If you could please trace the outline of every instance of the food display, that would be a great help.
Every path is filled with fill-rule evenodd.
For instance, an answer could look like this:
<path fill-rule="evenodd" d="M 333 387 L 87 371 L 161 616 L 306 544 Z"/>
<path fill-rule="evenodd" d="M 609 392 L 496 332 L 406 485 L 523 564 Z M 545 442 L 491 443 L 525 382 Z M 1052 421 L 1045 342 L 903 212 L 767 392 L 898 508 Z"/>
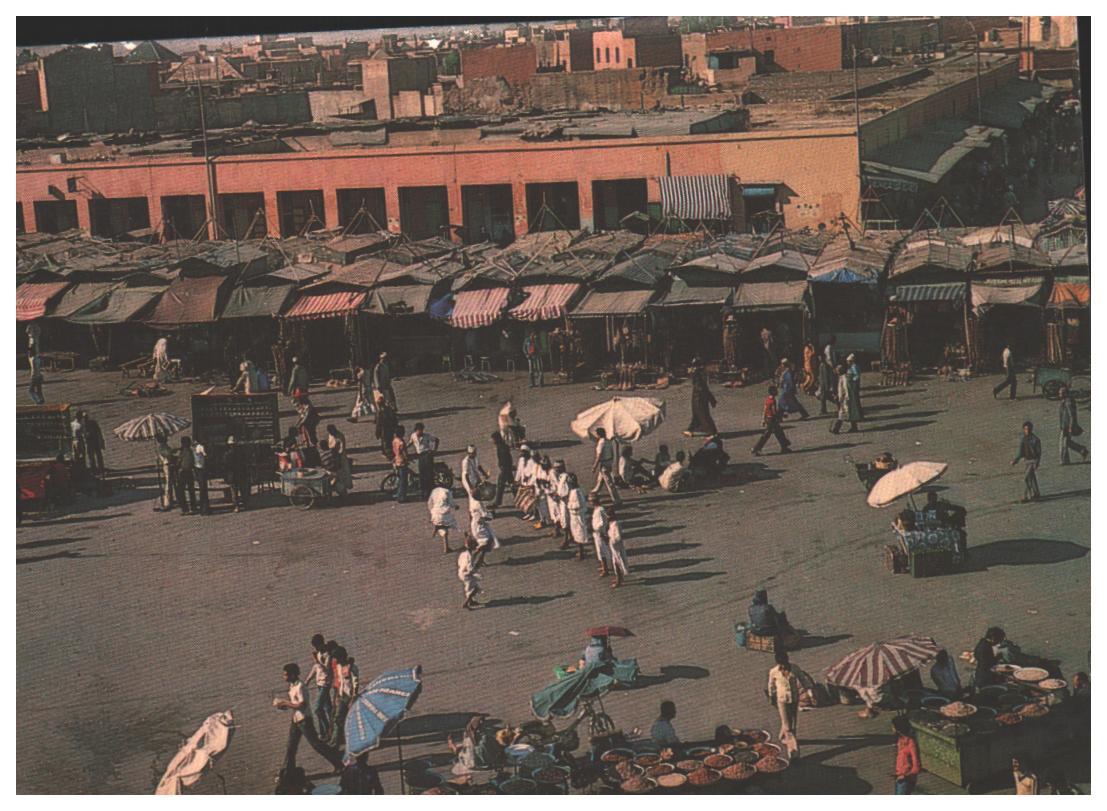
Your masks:
<path fill-rule="evenodd" d="M 633 762 L 638 765 L 644 767 L 650 767 L 659 764 L 661 760 L 660 756 L 656 754 L 642 754 L 635 757 Z"/>
<path fill-rule="evenodd" d="M 1014 679 L 1021 682 L 1030 683 L 1036 683 L 1048 678 L 1049 674 L 1047 670 L 1038 667 L 1017 668 L 1012 674 Z"/>
<path fill-rule="evenodd" d="M 725 780 L 740 781 L 750 779 L 757 771 L 754 766 L 748 763 L 736 763 L 720 771 L 722 776 Z"/>
<path fill-rule="evenodd" d="M 752 765 L 761 757 L 751 749 L 746 749 L 742 750 L 735 750 L 731 752 L 729 756 L 738 764 L 743 764 Z"/>
<path fill-rule="evenodd" d="M 702 761 L 694 759 L 687 759 L 676 762 L 676 770 L 686 773 L 690 773 L 702 767 Z"/>
<path fill-rule="evenodd" d="M 1065 680 L 1056 678 L 1048 678 L 1038 682 L 1038 687 L 1048 690 L 1061 690 L 1067 688 L 1068 684 Z"/>
<path fill-rule="evenodd" d="M 1049 713 L 1049 709 L 1045 705 L 1038 703 L 1030 703 L 1019 706 L 1014 710 L 1017 714 L 1025 718 L 1036 718 L 1043 717 Z"/>
<path fill-rule="evenodd" d="M 540 752 L 533 752 L 524 759 L 519 765 L 523 768 L 532 771 L 551 766 L 555 763 L 555 758 L 548 754 Z"/>
<path fill-rule="evenodd" d="M 997 710 L 991 707 L 978 707 L 973 719 L 990 720 L 994 720 L 997 714 Z"/>
<path fill-rule="evenodd" d="M 993 672 L 1004 675 L 1009 675 L 1020 669 L 1016 665 L 1000 663 L 992 667 Z"/>
<path fill-rule="evenodd" d="M 651 791 L 656 785 L 655 781 L 640 775 L 636 775 L 620 783 L 620 787 L 624 792 L 637 794 Z"/>
<path fill-rule="evenodd" d="M 744 740 L 750 745 L 760 743 L 764 743 L 770 740 L 771 736 L 769 732 L 765 730 L 746 729 L 741 731 L 738 737 L 740 740 Z"/>
<path fill-rule="evenodd" d="M 921 706 L 927 709 L 938 710 L 950 703 L 950 700 L 940 696 L 930 696 L 923 698 L 920 702 Z"/>
<path fill-rule="evenodd" d="M 658 786 L 667 789 L 673 789 L 683 787 L 688 780 L 688 777 L 681 773 L 674 772 L 661 775 L 655 778 Z"/>
<path fill-rule="evenodd" d="M 500 791 L 505 794 L 512 795 L 525 795 L 534 794 L 537 787 L 536 783 L 531 780 L 520 778 L 515 778 L 500 784 Z"/>
<path fill-rule="evenodd" d="M 687 779 L 689 784 L 699 787 L 709 786 L 715 784 L 722 778 L 718 771 L 705 767 L 703 767 L 688 774 Z"/>
<path fill-rule="evenodd" d="M 974 705 L 959 701 L 955 701 L 941 707 L 939 711 L 942 715 L 948 718 L 966 718 L 976 713 L 977 709 Z"/>
<path fill-rule="evenodd" d="M 656 780 L 663 776 L 675 773 L 675 768 L 672 764 L 664 763 L 659 763 L 647 769 L 646 776 Z M 664 785 L 659 781 L 659 785 Z"/>
<path fill-rule="evenodd" d="M 569 776 L 567 770 L 554 766 L 548 766 L 534 771 L 531 776 L 536 782 L 544 784 L 559 784 L 565 782 Z"/>
<path fill-rule="evenodd" d="M 630 760 L 622 760 L 613 764 L 610 768 L 611 772 L 618 780 L 623 781 L 627 780 L 632 777 L 642 774 L 643 770 L 641 767 L 637 766 Z"/>
<path fill-rule="evenodd" d="M 755 765 L 756 772 L 775 773 L 785 770 L 789 765 L 787 760 L 781 757 L 773 756 L 760 758 Z"/>
<path fill-rule="evenodd" d="M 1006 726 L 1013 726 L 1022 722 L 1024 717 L 1019 714 L 1014 712 L 1007 712 L 1005 713 L 1001 713 L 996 716 L 995 721 L 1000 724 Z"/>
<path fill-rule="evenodd" d="M 714 750 L 710 747 L 702 746 L 700 747 L 694 747 L 687 750 L 687 754 L 689 758 L 698 759 L 702 759 L 707 756 L 714 753 Z"/>
<path fill-rule="evenodd" d="M 721 754 L 726 754 L 738 747 L 735 743 L 725 743 L 717 746 L 717 751 Z"/>
<path fill-rule="evenodd" d="M 634 752 L 627 749 L 611 749 L 601 755 L 601 761 L 608 763 L 616 763 L 621 761 L 630 760 L 634 757 Z"/>
<path fill-rule="evenodd" d="M 716 754 L 707 756 L 704 760 L 705 766 L 712 769 L 720 770 L 734 764 L 734 759 L 725 754 Z"/>
<path fill-rule="evenodd" d="M 970 734 L 972 728 L 967 724 L 956 722 L 946 722 L 937 729 L 950 737 L 959 737 Z"/>
<path fill-rule="evenodd" d="M 768 743 L 759 743 L 752 746 L 752 751 L 757 754 L 760 758 L 776 756 L 780 755 L 782 750 L 779 745 Z"/>

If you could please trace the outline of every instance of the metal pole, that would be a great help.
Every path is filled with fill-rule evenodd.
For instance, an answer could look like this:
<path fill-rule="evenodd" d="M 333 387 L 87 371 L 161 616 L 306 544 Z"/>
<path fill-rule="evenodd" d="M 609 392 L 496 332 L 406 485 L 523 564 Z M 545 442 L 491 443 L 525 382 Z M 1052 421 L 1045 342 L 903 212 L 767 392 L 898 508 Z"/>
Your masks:
<path fill-rule="evenodd" d="M 214 183 L 213 165 L 210 158 L 206 130 L 206 121 L 203 98 L 202 87 L 199 77 L 199 72 L 197 69 L 195 76 L 198 93 L 200 117 L 202 136 L 203 154 L 207 178 L 208 198 L 208 216 L 211 224 L 210 231 L 212 239 L 218 239 L 218 229 Z"/>
<path fill-rule="evenodd" d="M 861 228 L 865 229 L 864 194 L 863 165 L 860 110 L 859 105 L 859 86 L 857 56 L 857 47 L 855 43 L 852 49 L 854 102 L 855 112 L 855 126 L 858 161 L 857 165 L 858 173 L 858 191 L 859 195 L 858 208 L 858 217 L 861 222 Z"/>

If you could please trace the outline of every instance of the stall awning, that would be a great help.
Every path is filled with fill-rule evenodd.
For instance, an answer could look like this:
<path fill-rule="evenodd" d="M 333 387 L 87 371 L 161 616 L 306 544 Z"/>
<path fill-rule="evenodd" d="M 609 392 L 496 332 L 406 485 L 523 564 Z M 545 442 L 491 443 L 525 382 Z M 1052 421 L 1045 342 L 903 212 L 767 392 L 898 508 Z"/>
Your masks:
<path fill-rule="evenodd" d="M 906 285 L 899 285 L 894 288 L 890 297 L 894 301 L 898 303 L 927 302 L 960 302 L 964 300 L 965 292 L 965 284 L 961 282 Z"/>
<path fill-rule="evenodd" d="M 872 269 L 852 268 L 844 266 L 840 266 L 829 269 L 813 272 L 810 278 L 810 282 L 822 284 L 828 283 L 833 284 L 855 284 L 876 285 L 878 281 L 878 272 Z"/>
<path fill-rule="evenodd" d="M 1086 283 L 1055 281 L 1052 290 L 1048 304 L 1049 308 L 1086 308 L 1090 306 L 1090 285 Z"/>
<path fill-rule="evenodd" d="M 809 309 L 806 297 L 808 288 L 807 281 L 785 281 L 779 282 L 744 283 L 740 285 L 732 303 L 733 308 L 739 311 Z"/>
<path fill-rule="evenodd" d="M 993 280 L 973 282 L 971 292 L 972 303 L 977 316 L 981 315 L 992 306 L 1001 305 L 1027 306 L 1036 307 L 1040 304 L 1038 298 L 1042 288 L 1042 281 L 1038 280 L 1022 284 L 1003 283 Z"/>
<path fill-rule="evenodd" d="M 66 318 L 97 302 L 106 297 L 119 282 L 82 282 L 72 287 L 63 294 L 51 313 L 52 318 Z"/>
<path fill-rule="evenodd" d="M 379 287 L 370 291 L 364 308 L 365 312 L 375 315 L 415 315 L 427 313 L 430 295 L 433 288 L 431 285 L 402 285 Z"/>
<path fill-rule="evenodd" d="M 222 313 L 221 319 L 229 319 L 251 317 L 276 317 L 284 309 L 297 286 L 293 284 L 279 284 L 275 285 L 247 285 L 233 288 L 229 300 Z"/>
<path fill-rule="evenodd" d="M 150 308 L 163 293 L 166 288 L 132 288 L 118 287 L 111 292 L 102 310 L 92 305 L 68 318 L 68 322 L 93 326 L 103 326 L 124 323 L 136 318 L 144 311 Z"/>
<path fill-rule="evenodd" d="M 212 322 L 215 318 L 220 288 L 226 283 L 228 276 L 206 276 L 204 277 L 179 277 L 169 285 L 147 323 L 154 326 L 175 327 Z"/>
<path fill-rule="evenodd" d="M 17 321 L 30 321 L 41 317 L 45 315 L 49 306 L 55 298 L 61 295 L 70 284 L 67 282 L 54 282 L 50 283 L 30 283 L 22 285 L 16 290 L 16 313 Z"/>
<path fill-rule="evenodd" d="M 655 292 L 651 290 L 627 290 L 625 291 L 591 291 L 570 314 L 570 318 L 585 317 L 622 316 L 639 315 L 645 311 L 650 300 Z"/>
<path fill-rule="evenodd" d="M 356 313 L 364 301 L 367 295 L 365 291 L 340 290 L 331 292 L 305 293 L 296 301 L 283 317 L 287 319 L 318 319 L 344 316 Z"/>
<path fill-rule="evenodd" d="M 662 298 L 651 306 L 663 308 L 687 306 L 704 306 L 708 305 L 721 306 L 729 302 L 734 292 L 734 286 L 689 286 L 680 276 L 673 279 L 671 289 Z"/>
<path fill-rule="evenodd" d="M 510 319 L 522 321 L 541 321 L 559 318 L 565 315 L 567 304 L 580 289 L 580 284 L 567 283 L 525 286 L 523 290 L 527 298 L 506 313 Z"/>
<path fill-rule="evenodd" d="M 674 216 L 688 220 L 716 220 L 729 219 L 731 215 L 730 186 L 730 177 L 726 175 L 700 175 L 696 176 L 672 176 L 659 178 L 663 216 Z"/>
<path fill-rule="evenodd" d="M 459 291 L 455 297 L 453 311 L 449 320 L 451 326 L 464 329 L 471 329 L 490 325 L 497 320 L 506 305 L 509 291 L 506 287 Z"/>

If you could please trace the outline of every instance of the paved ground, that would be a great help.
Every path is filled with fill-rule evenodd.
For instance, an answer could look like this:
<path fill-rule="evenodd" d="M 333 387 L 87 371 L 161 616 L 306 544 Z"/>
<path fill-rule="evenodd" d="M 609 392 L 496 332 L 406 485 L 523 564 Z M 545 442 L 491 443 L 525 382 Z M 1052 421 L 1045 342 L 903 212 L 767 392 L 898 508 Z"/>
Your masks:
<path fill-rule="evenodd" d="M 484 609 L 464 613 L 454 559 L 432 543 L 424 505 L 385 503 L 376 488 L 385 468 L 372 446 L 372 426 L 340 424 L 355 452 L 357 491 L 348 505 L 298 513 L 277 495 L 262 496 L 255 511 L 202 518 L 153 513 L 152 447 L 108 438 L 107 464 L 136 485 L 106 500 L 80 500 L 63 515 L 26 523 L 17 533 L 19 788 L 22 792 L 151 792 L 155 779 L 152 763 L 168 761 L 179 738 L 212 712 L 232 707 L 241 725 L 219 769 L 231 793 L 268 792 L 283 753 L 288 717 L 270 707 L 285 661 L 307 662 L 307 640 L 317 630 L 341 640 L 356 657 L 362 674 L 422 663 L 425 691 L 405 729 L 405 757 L 442 753 L 445 731 L 460 728 L 474 710 L 518 722 L 528 717 L 529 695 L 550 680 L 553 665 L 576 658 L 591 623 L 626 624 L 638 635 L 615 646 L 618 654 L 638 657 L 648 677 L 643 688 L 611 694 L 605 707 L 623 728 L 648 727 L 665 697 L 678 702 L 677 730 L 687 739 L 707 737 L 718 723 L 772 728 L 775 714 L 763 694 L 768 655 L 736 650 L 731 627 L 758 585 L 820 644 L 797 653 L 793 660 L 815 675 L 857 646 L 908 632 L 929 633 L 955 653 L 971 647 L 986 626 L 999 623 L 1028 651 L 1058 657 L 1067 675 L 1090 664 L 1090 466 L 1057 466 L 1056 404 L 1021 390 L 1018 402 L 992 400 L 993 376 L 961 384 L 924 379 L 905 389 L 864 388 L 868 420 L 860 434 L 831 436 L 825 419 L 788 425 L 797 453 L 749 457 L 762 391 L 717 389 L 716 418 L 736 464 L 731 478 L 718 489 L 633 499 L 624 524 L 632 574 L 626 588 L 613 592 L 589 563 L 577 563 L 511 514 L 495 519 L 505 547 L 489 559 Z M 868 508 L 850 460 L 866 461 L 886 449 L 902 460 L 948 460 L 948 498 L 968 506 L 973 566 L 956 575 L 916 580 L 884 571 L 880 554 L 893 514 Z M 488 461 L 497 405 L 511 393 L 531 434 L 578 471 L 586 470 L 591 452 L 567 431 L 572 414 L 604 397 L 584 384 L 528 391 L 523 377 L 483 386 L 454 382 L 444 375 L 400 380 L 396 387 L 406 425 L 423 418 L 456 466 L 460 449 L 474 437 Z M 804 712 L 798 726 L 806 757 L 782 785 L 786 791 L 889 793 L 894 754 L 887 717 L 862 722 L 849 707 Z M 187 396 L 200 385 L 176 385 L 172 396 L 156 401 L 121 400 L 118 377 L 80 372 L 49 377 L 47 398 L 85 404 L 109 428 L 150 408 L 188 415 Z M 1040 504 L 1020 506 L 1021 472 L 1010 465 L 1023 419 L 1039 423 L 1047 458 L 1040 476 L 1045 497 Z M 690 448 L 680 434 L 689 416 L 687 383 L 664 391 L 670 420 L 637 451 L 651 457 L 658 443 Z M 316 398 L 327 416 L 340 421 L 353 399 L 351 392 L 325 392 Z M 395 748 L 377 751 L 387 790 L 399 791 Z M 919 789 L 937 794 L 952 788 L 925 774 Z M 313 772 L 324 765 L 305 745 L 300 760 Z M 19 402 L 25 402 L 26 374 L 17 377 Z"/>

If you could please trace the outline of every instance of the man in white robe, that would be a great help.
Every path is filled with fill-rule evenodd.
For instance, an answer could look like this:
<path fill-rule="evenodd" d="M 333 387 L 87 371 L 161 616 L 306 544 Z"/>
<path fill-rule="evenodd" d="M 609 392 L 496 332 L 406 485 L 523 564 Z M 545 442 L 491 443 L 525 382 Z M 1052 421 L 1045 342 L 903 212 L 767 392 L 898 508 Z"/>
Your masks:
<path fill-rule="evenodd" d="M 456 508 L 451 491 L 444 487 L 435 487 L 431 492 L 427 504 L 434 533 L 433 537 L 441 537 L 443 545 L 443 553 L 451 552 L 448 542 L 449 529 L 458 529 L 456 518 L 453 513 Z"/>
<path fill-rule="evenodd" d="M 593 508 L 591 520 L 591 524 L 593 541 L 600 567 L 600 576 L 605 577 L 609 574 L 610 552 L 607 540 L 608 517 L 606 511 L 600 502 L 598 494 L 589 494 L 589 502 Z"/>

